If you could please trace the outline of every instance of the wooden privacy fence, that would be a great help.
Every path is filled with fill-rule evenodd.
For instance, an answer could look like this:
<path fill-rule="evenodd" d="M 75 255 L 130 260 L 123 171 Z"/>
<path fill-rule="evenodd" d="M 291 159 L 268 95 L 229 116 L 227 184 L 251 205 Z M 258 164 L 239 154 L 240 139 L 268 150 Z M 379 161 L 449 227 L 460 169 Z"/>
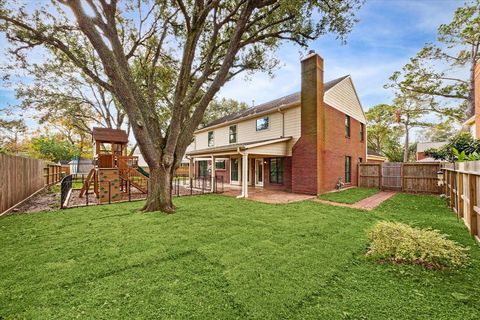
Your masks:
<path fill-rule="evenodd" d="M 57 165 L 49 164 L 42 160 L 14 156 L 0 155 L 0 214 L 6 211 L 15 205 L 27 198 L 47 185 L 58 183 L 61 179 L 61 166 Z"/>
<path fill-rule="evenodd" d="M 62 177 L 62 167 L 61 165 L 51 164 L 48 164 L 44 165 L 44 185 L 50 185 L 58 182 L 61 181 Z"/>
<path fill-rule="evenodd" d="M 374 187 L 386 190 L 395 190 L 414 193 L 441 193 L 441 189 L 438 185 L 437 173 L 441 167 L 441 163 L 423 163 L 419 162 L 413 163 L 390 163 L 363 163 L 359 164 L 358 179 L 360 187 Z"/>
<path fill-rule="evenodd" d="M 453 164 L 444 164 L 442 169 L 444 173 L 443 182 L 444 180 L 444 192 L 451 208 L 464 222 L 469 230 L 470 234 L 480 241 L 480 167 L 480 160 Z"/>

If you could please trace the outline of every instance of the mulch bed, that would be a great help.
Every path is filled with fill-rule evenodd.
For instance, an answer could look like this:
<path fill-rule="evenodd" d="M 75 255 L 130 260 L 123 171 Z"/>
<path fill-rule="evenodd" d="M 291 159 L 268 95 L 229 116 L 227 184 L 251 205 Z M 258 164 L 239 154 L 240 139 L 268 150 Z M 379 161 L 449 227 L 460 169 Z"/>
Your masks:
<path fill-rule="evenodd" d="M 30 213 L 50 211 L 58 210 L 60 206 L 60 194 L 54 191 L 54 187 L 47 187 L 27 201 L 17 207 L 8 213 L 8 215 L 14 214 L 25 213 Z"/>

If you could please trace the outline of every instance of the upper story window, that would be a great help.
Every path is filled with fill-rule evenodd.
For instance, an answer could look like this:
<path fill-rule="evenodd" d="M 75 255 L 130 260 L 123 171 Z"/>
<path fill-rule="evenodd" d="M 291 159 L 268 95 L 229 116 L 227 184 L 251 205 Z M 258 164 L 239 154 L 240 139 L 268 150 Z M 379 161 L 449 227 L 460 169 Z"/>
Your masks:
<path fill-rule="evenodd" d="M 364 125 L 362 122 L 360 125 L 360 141 L 364 141 Z"/>
<path fill-rule="evenodd" d="M 235 125 L 233 125 L 229 127 L 229 143 L 236 143 L 237 141 L 237 126 Z"/>
<path fill-rule="evenodd" d="M 350 116 L 346 115 L 345 118 L 345 135 L 346 137 L 350 137 Z"/>
<path fill-rule="evenodd" d="M 208 147 L 213 147 L 214 145 L 214 131 L 209 131 L 208 134 Z"/>
<path fill-rule="evenodd" d="M 269 117 L 263 117 L 256 120 L 256 131 L 258 131 L 265 130 L 269 128 Z"/>

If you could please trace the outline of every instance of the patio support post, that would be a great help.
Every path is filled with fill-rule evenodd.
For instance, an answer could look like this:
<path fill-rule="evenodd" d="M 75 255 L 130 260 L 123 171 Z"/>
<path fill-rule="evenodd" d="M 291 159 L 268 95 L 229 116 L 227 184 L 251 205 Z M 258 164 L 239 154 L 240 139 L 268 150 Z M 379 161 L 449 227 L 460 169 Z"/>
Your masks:
<path fill-rule="evenodd" d="M 214 192 L 215 174 L 216 174 L 215 171 L 216 168 L 215 163 L 215 157 L 213 154 L 211 157 L 211 190 L 212 194 Z"/>
<path fill-rule="evenodd" d="M 243 155 L 242 164 L 242 184 L 243 196 L 246 198 L 248 198 L 248 154 L 246 151 Z"/>
<path fill-rule="evenodd" d="M 190 157 L 189 160 L 189 179 L 192 179 L 193 177 L 193 165 L 194 161 L 193 163 L 193 158 Z"/>

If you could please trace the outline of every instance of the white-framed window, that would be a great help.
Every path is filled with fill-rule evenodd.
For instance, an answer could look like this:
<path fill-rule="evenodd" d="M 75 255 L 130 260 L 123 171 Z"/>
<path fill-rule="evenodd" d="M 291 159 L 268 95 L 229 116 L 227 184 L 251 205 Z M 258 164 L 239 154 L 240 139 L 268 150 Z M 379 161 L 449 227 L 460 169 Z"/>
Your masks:
<path fill-rule="evenodd" d="M 229 143 L 236 143 L 237 141 L 237 126 L 235 125 L 233 125 L 229 127 Z"/>
<path fill-rule="evenodd" d="M 267 115 L 266 117 L 258 118 L 256 121 L 256 131 L 260 131 L 265 130 L 269 128 L 269 118 Z"/>
<path fill-rule="evenodd" d="M 226 169 L 226 161 L 224 160 L 215 160 L 215 169 L 220 169 L 222 170 Z"/>
<path fill-rule="evenodd" d="M 214 131 L 209 131 L 208 134 L 208 147 L 213 147 L 214 145 Z"/>

